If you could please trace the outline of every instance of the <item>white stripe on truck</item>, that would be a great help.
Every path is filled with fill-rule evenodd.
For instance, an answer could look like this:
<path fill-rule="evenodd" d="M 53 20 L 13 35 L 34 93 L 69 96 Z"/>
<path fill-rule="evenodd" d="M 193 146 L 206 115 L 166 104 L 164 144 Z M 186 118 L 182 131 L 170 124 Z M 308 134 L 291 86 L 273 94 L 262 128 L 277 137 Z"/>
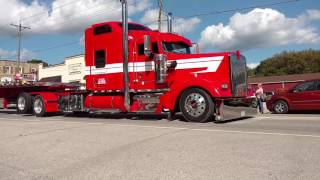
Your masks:
<path fill-rule="evenodd" d="M 185 69 L 202 68 L 206 68 L 208 69 L 204 70 L 193 73 L 196 73 L 216 72 L 216 71 L 220 65 L 224 57 L 225 56 L 216 56 L 214 57 L 195 58 L 185 59 L 181 59 L 175 60 L 177 63 L 177 67 L 174 69 Z M 85 74 L 87 75 L 108 74 L 119 73 L 123 72 L 123 64 L 121 63 L 115 63 L 113 64 L 106 64 L 105 67 L 99 68 L 94 67 L 96 66 L 86 66 L 85 69 Z M 152 61 L 148 62 L 131 62 L 128 64 L 128 68 L 129 72 L 138 72 L 153 71 L 154 69 L 154 63 L 155 62 Z"/>

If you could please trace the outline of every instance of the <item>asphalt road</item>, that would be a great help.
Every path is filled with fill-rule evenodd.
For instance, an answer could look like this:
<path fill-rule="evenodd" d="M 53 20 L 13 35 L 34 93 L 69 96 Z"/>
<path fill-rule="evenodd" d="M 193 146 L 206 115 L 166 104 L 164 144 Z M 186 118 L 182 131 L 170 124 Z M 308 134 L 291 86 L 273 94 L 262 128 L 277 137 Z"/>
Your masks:
<path fill-rule="evenodd" d="M 286 179 L 290 180 L 299 179 L 320 179 L 320 114 L 312 115 L 297 114 L 289 115 L 265 115 L 254 118 L 228 122 L 199 124 L 179 121 L 172 121 L 152 119 L 139 119 L 131 120 L 120 117 L 107 118 L 102 116 L 96 118 L 59 116 L 40 118 L 11 114 L 10 112 L 0 111 L 0 180 L 13 179 L 60 179 L 111 179 L 136 180 L 169 179 L 176 180 L 207 179 L 259 179 Z"/>

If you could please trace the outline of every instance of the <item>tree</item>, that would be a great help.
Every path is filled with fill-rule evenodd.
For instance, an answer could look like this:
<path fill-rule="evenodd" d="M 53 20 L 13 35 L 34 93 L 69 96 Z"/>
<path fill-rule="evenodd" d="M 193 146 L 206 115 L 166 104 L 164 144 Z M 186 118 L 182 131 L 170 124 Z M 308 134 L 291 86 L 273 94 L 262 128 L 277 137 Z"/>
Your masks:
<path fill-rule="evenodd" d="M 320 50 L 316 50 L 308 49 L 310 50 L 306 50 L 297 52 L 294 51 L 290 52 L 285 51 L 279 54 L 277 54 L 273 56 L 262 61 L 253 71 L 253 75 L 256 76 L 264 76 L 283 75 L 294 74 L 315 73 L 320 72 Z M 249 73 L 252 75 L 252 72 Z"/>
<path fill-rule="evenodd" d="M 29 63 L 43 63 L 43 67 L 47 67 L 48 65 L 48 63 L 42 60 L 34 59 L 27 61 Z"/>

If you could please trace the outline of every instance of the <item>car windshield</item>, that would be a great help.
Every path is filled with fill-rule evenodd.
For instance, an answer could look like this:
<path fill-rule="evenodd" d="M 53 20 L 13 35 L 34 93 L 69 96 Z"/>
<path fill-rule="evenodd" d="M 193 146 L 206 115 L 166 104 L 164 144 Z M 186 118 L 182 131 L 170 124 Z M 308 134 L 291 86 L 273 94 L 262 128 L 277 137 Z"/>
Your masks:
<path fill-rule="evenodd" d="M 190 48 L 188 45 L 182 42 L 164 42 L 163 43 L 162 42 L 163 48 L 165 52 L 169 52 L 183 54 L 189 54 L 191 53 Z"/>

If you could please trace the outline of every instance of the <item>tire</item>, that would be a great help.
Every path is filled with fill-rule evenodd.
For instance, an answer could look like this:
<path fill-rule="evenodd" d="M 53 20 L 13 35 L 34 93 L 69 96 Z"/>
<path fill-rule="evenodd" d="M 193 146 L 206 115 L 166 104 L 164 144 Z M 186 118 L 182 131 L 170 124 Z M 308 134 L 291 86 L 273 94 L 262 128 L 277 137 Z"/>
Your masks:
<path fill-rule="evenodd" d="M 27 114 L 32 113 L 33 102 L 32 101 L 32 96 L 30 94 L 26 93 L 22 93 L 18 96 L 17 101 L 17 107 L 16 107 L 18 115 L 19 114 Z"/>
<path fill-rule="evenodd" d="M 203 90 L 202 90 L 198 88 L 192 88 L 185 90 L 182 94 L 179 102 L 179 106 L 183 116 L 185 120 L 189 121 L 190 122 L 201 122 L 199 123 L 207 122 L 211 120 L 214 120 L 214 104 L 211 97 Z"/>
<path fill-rule="evenodd" d="M 45 106 L 43 98 L 41 96 L 37 96 L 34 98 L 33 105 L 33 111 L 36 117 L 44 117 L 46 114 L 45 110 Z"/>
<path fill-rule="evenodd" d="M 279 100 L 275 102 L 273 106 L 273 111 L 277 114 L 286 114 L 288 111 L 289 110 L 287 102 L 286 102 L 282 100 Z"/>
<path fill-rule="evenodd" d="M 253 108 L 257 108 L 258 104 L 256 99 L 253 99 L 251 102 L 251 107 Z"/>

